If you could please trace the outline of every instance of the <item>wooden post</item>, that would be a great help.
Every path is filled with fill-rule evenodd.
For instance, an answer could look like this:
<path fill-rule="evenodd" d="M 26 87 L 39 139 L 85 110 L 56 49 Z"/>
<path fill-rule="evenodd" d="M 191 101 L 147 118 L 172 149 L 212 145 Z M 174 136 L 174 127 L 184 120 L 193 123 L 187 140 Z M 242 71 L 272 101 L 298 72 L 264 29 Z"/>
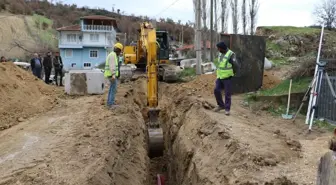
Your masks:
<path fill-rule="evenodd" d="M 325 154 L 320 159 L 318 168 L 317 181 L 316 185 L 335 185 L 336 183 L 336 128 L 334 131 L 334 137 L 329 143 L 329 149 L 332 151 L 330 151 Z"/>

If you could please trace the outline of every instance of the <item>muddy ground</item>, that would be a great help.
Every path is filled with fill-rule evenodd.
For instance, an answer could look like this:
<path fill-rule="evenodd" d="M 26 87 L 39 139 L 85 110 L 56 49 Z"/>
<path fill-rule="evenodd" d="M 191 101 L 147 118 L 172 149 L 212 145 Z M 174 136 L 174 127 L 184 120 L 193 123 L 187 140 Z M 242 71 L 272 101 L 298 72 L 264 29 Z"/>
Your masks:
<path fill-rule="evenodd" d="M 57 98 L 59 102 L 49 110 L 31 117 L 27 117 L 18 124 L 0 132 L 0 185 L 19 184 L 55 184 L 144 185 L 155 184 L 155 178 L 158 173 L 165 174 L 168 185 L 234 185 L 269 184 L 292 185 L 314 184 L 316 176 L 318 158 L 327 150 L 327 144 L 330 134 L 325 131 L 315 128 L 311 134 L 307 135 L 307 126 L 299 119 L 296 124 L 277 117 L 273 117 L 266 112 L 260 111 L 252 111 L 245 103 L 242 96 L 234 96 L 232 111 L 229 117 L 221 113 L 215 113 L 211 111 L 215 104 L 212 94 L 213 83 L 210 79 L 207 85 L 200 87 L 205 81 L 199 79 L 195 81 L 182 84 L 170 84 L 160 83 L 160 95 L 161 121 L 165 134 L 166 155 L 162 158 L 151 160 L 147 157 L 147 137 L 144 111 L 146 99 L 145 78 L 119 85 L 117 97 L 118 108 L 110 111 L 103 106 L 105 96 L 88 96 L 72 98 L 66 97 Z"/>

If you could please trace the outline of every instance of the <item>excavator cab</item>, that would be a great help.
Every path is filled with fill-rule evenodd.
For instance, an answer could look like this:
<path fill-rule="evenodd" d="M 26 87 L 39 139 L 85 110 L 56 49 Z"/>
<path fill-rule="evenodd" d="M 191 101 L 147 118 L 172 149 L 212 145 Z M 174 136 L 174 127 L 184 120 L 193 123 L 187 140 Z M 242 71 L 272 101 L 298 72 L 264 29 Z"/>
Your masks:
<path fill-rule="evenodd" d="M 156 36 L 157 42 L 159 46 L 158 50 L 157 51 L 157 59 L 159 60 L 160 64 L 164 64 L 169 62 L 169 36 L 167 31 L 156 31 Z"/>

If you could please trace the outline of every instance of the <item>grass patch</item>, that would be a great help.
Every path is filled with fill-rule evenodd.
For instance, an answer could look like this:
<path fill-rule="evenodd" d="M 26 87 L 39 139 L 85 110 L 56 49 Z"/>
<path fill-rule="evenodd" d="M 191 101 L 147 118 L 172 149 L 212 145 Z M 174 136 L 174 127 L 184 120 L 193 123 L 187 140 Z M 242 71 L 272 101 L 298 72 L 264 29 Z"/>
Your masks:
<path fill-rule="evenodd" d="M 261 90 L 259 93 L 259 95 L 269 96 L 282 95 L 287 94 L 288 92 L 290 80 L 286 80 L 284 81 L 275 87 L 271 89 Z M 292 84 L 291 93 L 294 93 L 305 92 L 307 89 L 312 80 L 312 78 L 301 78 L 297 79 L 293 79 L 292 81 Z"/>
<path fill-rule="evenodd" d="M 328 122 L 324 120 L 323 121 L 319 120 L 315 120 L 314 123 L 314 124 L 320 128 L 323 128 L 328 130 L 329 131 L 333 132 L 336 127 L 335 125 L 331 124 Z"/>
<path fill-rule="evenodd" d="M 185 68 L 179 75 L 180 78 L 188 77 L 192 77 L 196 76 L 196 72 L 195 68 Z"/>
<path fill-rule="evenodd" d="M 269 40 L 267 40 L 266 43 L 267 50 L 271 50 L 275 52 L 278 52 L 282 50 L 282 47 L 279 45 Z"/>
<path fill-rule="evenodd" d="M 321 29 L 317 28 L 302 27 L 286 26 L 265 26 L 267 27 L 263 27 L 263 28 L 272 30 L 280 33 L 286 35 L 290 35 L 307 34 L 313 34 L 320 33 Z"/>
<path fill-rule="evenodd" d="M 45 17 L 40 15 L 34 14 L 34 15 L 30 17 L 31 18 L 27 20 L 29 26 L 32 32 L 36 34 L 45 46 L 47 46 L 51 48 L 57 48 L 58 43 L 57 36 L 56 38 L 57 33 L 56 30 L 52 29 L 53 21 Z"/>
<path fill-rule="evenodd" d="M 288 60 L 286 59 L 288 58 L 280 58 L 282 59 L 278 58 L 280 59 L 269 59 L 272 63 L 274 66 L 275 67 L 281 66 L 289 64 Z"/>
<path fill-rule="evenodd" d="M 36 24 L 36 26 L 40 26 L 40 29 L 43 24 L 51 26 L 53 23 L 53 21 L 43 16 L 37 14 L 33 14 L 33 15 L 32 17 Z"/>

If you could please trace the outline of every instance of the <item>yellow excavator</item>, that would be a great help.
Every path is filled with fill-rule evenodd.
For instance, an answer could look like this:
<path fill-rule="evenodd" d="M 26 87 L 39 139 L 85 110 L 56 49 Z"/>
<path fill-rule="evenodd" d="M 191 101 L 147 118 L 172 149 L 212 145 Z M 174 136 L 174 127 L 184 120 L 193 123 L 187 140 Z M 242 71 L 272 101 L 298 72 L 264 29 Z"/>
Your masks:
<path fill-rule="evenodd" d="M 132 64 L 136 65 L 137 69 L 143 70 L 147 69 L 148 59 L 148 53 L 149 47 L 148 43 L 151 42 L 156 43 L 157 47 L 156 51 L 153 54 L 158 62 L 157 67 L 158 65 L 158 77 L 159 81 L 174 82 L 178 80 L 179 73 L 183 70 L 178 66 L 174 63 L 169 61 L 170 46 L 169 45 L 169 35 L 167 31 L 159 31 L 154 28 L 153 25 L 147 22 L 140 23 L 140 29 L 138 29 L 138 39 L 136 43 L 124 47 L 123 57 L 125 65 Z M 148 33 L 148 37 L 143 35 Z"/>
<path fill-rule="evenodd" d="M 160 58 L 160 48 L 162 49 L 164 43 L 157 41 L 157 32 L 155 28 L 149 22 L 141 23 L 139 33 L 139 39 L 137 42 L 137 46 L 125 46 L 124 53 L 125 63 L 130 63 L 142 65 L 146 64 L 147 88 L 147 100 L 149 123 L 148 122 L 149 146 L 149 157 L 153 157 L 162 156 L 164 148 L 163 139 L 163 132 L 158 120 L 160 110 L 157 108 L 158 104 L 158 86 L 159 76 L 160 67 L 167 70 L 167 67 L 162 67 L 161 63 L 168 63 L 169 58 L 169 45 L 167 50 L 168 57 Z M 166 37 L 167 41 L 168 41 L 167 35 L 161 34 L 161 36 Z"/>

